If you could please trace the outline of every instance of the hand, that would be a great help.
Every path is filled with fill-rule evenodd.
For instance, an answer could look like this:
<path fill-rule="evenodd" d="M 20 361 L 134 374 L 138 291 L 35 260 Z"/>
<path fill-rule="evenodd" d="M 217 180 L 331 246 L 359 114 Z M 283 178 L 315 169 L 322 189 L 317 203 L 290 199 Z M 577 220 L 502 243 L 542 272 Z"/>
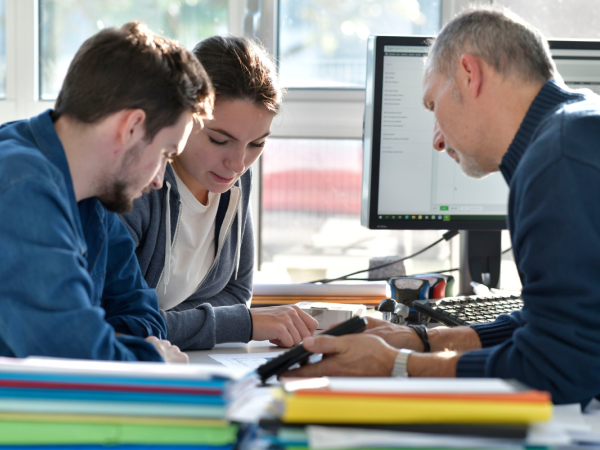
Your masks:
<path fill-rule="evenodd" d="M 149 342 L 152 343 L 157 351 L 166 363 L 189 363 L 189 359 L 187 355 L 181 351 L 177 346 L 172 345 L 169 341 L 165 340 L 160 340 L 154 336 L 150 336 L 145 339 Z"/>
<path fill-rule="evenodd" d="M 378 336 L 384 340 L 388 344 L 396 348 L 400 348 L 411 349 L 420 352 L 424 352 L 424 345 L 414 330 L 413 330 L 408 327 L 395 324 L 382 320 L 367 317 L 368 324 L 364 334 L 368 334 Z"/>
<path fill-rule="evenodd" d="M 318 325 L 318 321 L 295 305 L 287 306 L 267 307 L 250 309 L 253 323 L 253 331 L 252 340 L 266 340 L 279 346 L 286 347 L 291 347 L 300 343 L 307 337 L 312 336 Z"/>
<path fill-rule="evenodd" d="M 361 333 L 337 337 L 321 335 L 305 339 L 303 345 L 306 349 L 314 353 L 323 353 L 323 359 L 319 362 L 312 364 L 307 364 L 297 369 L 285 372 L 279 376 L 284 377 L 306 377 L 329 376 L 377 376 L 381 377 L 390 376 L 394 365 L 398 350 L 391 347 L 380 338 L 376 336 Z"/>

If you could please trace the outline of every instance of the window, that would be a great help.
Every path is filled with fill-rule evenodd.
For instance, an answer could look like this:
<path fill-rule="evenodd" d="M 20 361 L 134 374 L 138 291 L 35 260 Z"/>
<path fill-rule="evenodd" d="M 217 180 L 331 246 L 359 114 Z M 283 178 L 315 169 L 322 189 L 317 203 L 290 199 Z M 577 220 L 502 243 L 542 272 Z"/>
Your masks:
<path fill-rule="evenodd" d="M 600 39 L 600 3 L 596 0 L 530 0 L 526 1 L 518 0 L 494 0 L 495 4 L 506 6 L 537 28 L 549 39 Z"/>
<path fill-rule="evenodd" d="M 370 34 L 435 34 L 441 26 L 441 0 L 279 0 L 278 56 L 282 81 L 290 90 L 285 99 L 282 113 L 274 127 L 274 135 L 282 138 L 270 140 L 262 158 L 262 198 L 261 267 L 256 281 L 287 281 L 299 282 L 339 276 L 369 267 L 369 258 L 411 254 L 440 238 L 440 231 L 411 231 L 369 230 L 360 225 L 362 162 L 362 123 L 366 66 L 366 41 Z M 452 247 L 445 242 L 412 261 L 405 262 L 408 274 L 450 268 Z"/>
<path fill-rule="evenodd" d="M 362 162 L 362 144 L 360 140 L 292 139 L 270 139 L 262 157 L 262 265 L 258 280 L 265 282 L 302 282 L 339 276 L 369 267 L 369 258 L 411 254 L 437 240 L 443 232 L 436 231 L 418 231 L 369 230 L 360 225 Z M 417 258 L 404 263 L 409 274 L 450 268 L 450 245 L 443 243 Z M 366 278 L 368 274 L 356 276 Z"/>
<path fill-rule="evenodd" d="M 0 99 L 6 99 L 6 68 L 7 70 L 6 61 L 6 0 L 0 0 Z"/>
<path fill-rule="evenodd" d="M 217 34 L 228 34 L 228 0 L 140 0 L 125 2 L 121 0 L 40 0 L 40 99 L 45 100 L 54 100 L 57 96 L 70 63 L 80 45 L 88 38 L 104 27 L 118 27 L 132 20 L 145 22 L 154 32 L 178 40 L 190 49 L 203 38 Z"/>
<path fill-rule="evenodd" d="M 440 29 L 440 0 L 281 0 L 279 4 L 279 57 L 282 81 L 286 87 L 321 87 L 364 88 L 366 65 L 366 42 L 369 35 L 378 34 L 434 35 Z"/>
<path fill-rule="evenodd" d="M 304 280 L 336 275 L 366 267 L 370 256 L 405 255 L 435 240 L 440 235 L 417 232 L 366 230 L 359 225 L 357 204 L 343 199 L 356 189 L 360 171 L 360 138 L 362 133 L 365 39 L 368 34 L 435 34 L 441 26 L 471 0 L 48 0 L 0 0 L 0 99 L 1 122 L 28 117 L 51 107 L 71 59 L 83 41 L 103 27 L 120 25 L 131 20 L 144 20 L 155 32 L 178 39 L 189 48 L 208 35 L 233 33 L 258 36 L 278 57 L 283 83 L 289 87 L 280 116 L 276 119 L 263 163 L 262 271 L 270 277 L 277 272 L 292 280 Z M 600 39 L 600 2 L 593 0 L 481 0 L 481 3 L 493 3 L 508 6 L 551 38 Z M 458 264 L 458 241 L 456 237 L 451 246 L 439 246 L 406 266 L 408 272 L 454 267 Z M 300 171 L 288 180 L 282 174 L 285 166 L 282 158 L 288 158 Z M 317 160 L 322 167 L 300 165 Z M 254 198 L 255 218 L 259 204 L 256 194 Z M 339 236 L 332 236 L 331 229 L 341 230 Z M 349 239 L 352 233 L 364 241 Z M 511 244 L 503 240 L 503 249 Z"/>

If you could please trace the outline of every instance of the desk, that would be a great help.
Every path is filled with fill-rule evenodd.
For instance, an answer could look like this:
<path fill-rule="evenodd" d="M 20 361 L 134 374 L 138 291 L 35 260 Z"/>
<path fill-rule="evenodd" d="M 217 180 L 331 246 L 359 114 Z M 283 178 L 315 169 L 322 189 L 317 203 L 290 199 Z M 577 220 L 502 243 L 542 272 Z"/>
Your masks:
<path fill-rule="evenodd" d="M 275 352 L 279 352 L 286 349 L 277 346 L 266 341 L 252 341 L 248 343 L 236 343 L 218 344 L 212 350 L 194 351 L 185 352 L 189 355 L 190 363 L 213 364 L 220 364 L 208 356 L 212 354 L 260 353 Z M 555 411 L 555 420 L 559 423 L 571 423 L 577 428 L 583 426 L 585 431 L 589 431 L 600 435 L 600 402 L 596 402 L 591 405 L 592 414 L 580 414 L 576 412 L 576 408 L 564 407 L 558 407 Z M 257 406 L 266 407 L 266 404 L 261 403 Z"/>
<path fill-rule="evenodd" d="M 190 363 L 211 364 L 221 364 L 209 357 L 210 354 L 229 354 L 252 353 L 280 352 L 287 349 L 272 344 L 267 341 L 251 341 L 248 343 L 237 343 L 217 344 L 212 350 L 193 351 L 184 352 L 189 356 Z"/>
<path fill-rule="evenodd" d="M 248 343 L 237 343 L 217 344 L 212 350 L 194 351 L 189 351 L 185 352 L 189 357 L 190 363 L 211 364 L 220 364 L 208 356 L 211 354 L 225 354 L 248 353 L 256 353 L 279 352 L 286 349 L 269 343 L 268 341 L 251 341 Z M 381 319 L 382 313 L 372 309 L 367 309 L 363 315 Z"/>

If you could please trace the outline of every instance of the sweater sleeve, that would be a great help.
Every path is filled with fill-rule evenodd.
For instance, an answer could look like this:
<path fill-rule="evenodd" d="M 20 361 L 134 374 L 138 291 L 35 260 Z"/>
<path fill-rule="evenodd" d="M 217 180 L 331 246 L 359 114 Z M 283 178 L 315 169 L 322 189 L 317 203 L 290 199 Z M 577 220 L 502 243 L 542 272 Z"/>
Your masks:
<path fill-rule="evenodd" d="M 93 282 L 86 269 L 85 250 L 77 240 L 76 227 L 68 204 L 55 183 L 39 174 L 18 177 L 13 183 L 6 176 L 0 194 L 0 216 L 4 218 L 0 223 L 0 244 L 5 256 L 0 262 L 0 275 L 4 282 L 0 284 L 0 331 L 1 339 L 16 357 L 25 357 L 30 355 L 103 360 L 144 360 L 163 361 L 152 345 L 140 337 L 129 336 L 122 339 L 115 336 L 115 330 L 106 322 L 103 308 L 92 303 Z M 13 172 L 19 172 L 13 166 Z"/>
<path fill-rule="evenodd" d="M 134 244 L 129 233 L 116 214 L 108 213 L 106 217 L 107 223 L 108 255 L 107 270 L 102 298 L 102 305 L 106 312 L 106 321 L 113 326 L 116 332 L 141 337 L 155 336 L 163 340 L 166 335 L 166 326 L 159 312 L 157 295 L 155 289 L 150 289 L 142 276 L 139 265 L 134 253 Z"/>
<path fill-rule="evenodd" d="M 492 346 L 465 354 L 460 358 L 457 370 L 457 376 L 480 376 L 518 379 L 532 387 L 550 392 L 555 403 L 585 402 L 600 393 L 600 310 L 597 305 L 600 286 L 597 270 L 600 265 L 600 212 L 590 204 L 590 199 L 600 198 L 599 169 L 562 156 L 524 184 L 511 187 L 511 202 L 520 206 L 513 211 L 513 247 L 523 285 L 522 295 L 525 305 L 514 324 L 503 318 L 490 325 L 476 328 L 484 343 Z"/>
<path fill-rule="evenodd" d="M 190 296 L 186 301 L 171 310 L 162 313 L 167 325 L 168 340 L 183 349 L 191 350 L 208 349 L 219 343 L 236 342 L 250 342 L 252 332 L 252 319 L 248 307 L 251 301 L 254 263 L 254 239 L 251 215 L 249 209 L 242 237 L 240 264 L 236 280 L 235 273 L 235 261 L 233 267 L 227 269 L 232 270 L 232 274 L 224 288 L 214 296 L 205 298 L 198 291 Z"/>

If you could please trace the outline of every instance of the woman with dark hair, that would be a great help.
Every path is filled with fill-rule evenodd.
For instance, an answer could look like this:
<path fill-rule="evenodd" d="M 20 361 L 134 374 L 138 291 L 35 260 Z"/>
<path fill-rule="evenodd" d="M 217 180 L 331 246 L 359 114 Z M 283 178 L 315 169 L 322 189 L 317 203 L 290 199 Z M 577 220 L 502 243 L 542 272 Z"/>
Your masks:
<path fill-rule="evenodd" d="M 163 187 L 144 195 L 134 202 L 133 210 L 122 217 L 136 244 L 136 255 L 148 285 L 157 290 L 160 309 L 167 325 L 168 339 L 183 350 L 212 348 L 216 343 L 267 340 L 286 347 L 295 345 L 314 332 L 318 321 L 294 306 L 250 309 L 254 260 L 254 236 L 249 204 L 252 179 L 251 165 L 261 156 L 274 117 L 280 109 L 282 94 L 275 66 L 264 48 L 246 38 L 214 36 L 201 42 L 193 50 L 211 79 L 215 92 L 214 118 L 195 125 L 184 151 L 167 166 Z"/>

